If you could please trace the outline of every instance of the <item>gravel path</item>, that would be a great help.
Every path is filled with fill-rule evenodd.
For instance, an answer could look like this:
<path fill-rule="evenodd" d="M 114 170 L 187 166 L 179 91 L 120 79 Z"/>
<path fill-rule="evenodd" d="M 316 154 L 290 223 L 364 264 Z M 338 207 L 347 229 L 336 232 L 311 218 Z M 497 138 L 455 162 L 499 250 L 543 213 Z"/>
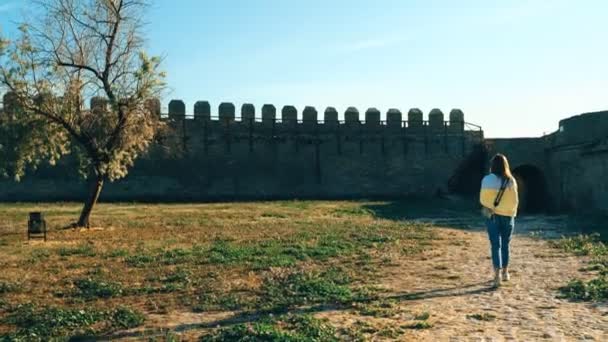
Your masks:
<path fill-rule="evenodd" d="M 388 298 L 394 300 L 403 314 L 388 318 L 366 318 L 367 322 L 376 326 L 401 327 L 412 313 L 428 312 L 431 317 L 427 320 L 434 325 L 429 329 L 402 329 L 403 333 L 392 337 L 373 336 L 373 340 L 458 341 L 501 341 L 505 340 L 528 341 L 544 340 L 555 341 L 576 341 L 585 340 L 608 341 L 608 304 L 575 303 L 558 297 L 557 288 L 566 284 L 574 277 L 587 279 L 592 275 L 579 270 L 585 266 L 585 258 L 571 256 L 551 247 L 543 237 L 556 234 L 555 226 L 542 218 L 529 218 L 518 221 L 512 244 L 511 280 L 496 291 L 491 286 L 492 273 L 487 235 L 480 227 L 470 230 L 440 229 L 440 242 L 419 258 L 403 258 L 383 272 L 384 278 L 378 282 L 386 289 Z M 319 315 L 328 318 L 337 325 L 358 323 L 362 318 L 340 312 Z"/>

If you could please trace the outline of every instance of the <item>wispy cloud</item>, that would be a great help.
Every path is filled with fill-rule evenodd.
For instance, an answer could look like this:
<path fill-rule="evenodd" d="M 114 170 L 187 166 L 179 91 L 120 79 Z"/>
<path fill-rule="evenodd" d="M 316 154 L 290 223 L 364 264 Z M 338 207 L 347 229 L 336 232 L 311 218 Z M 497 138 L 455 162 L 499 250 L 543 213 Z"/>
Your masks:
<path fill-rule="evenodd" d="M 388 36 L 386 37 L 379 37 L 368 39 L 360 40 L 348 43 L 342 44 L 338 44 L 335 46 L 335 50 L 340 53 L 346 53 L 359 52 L 364 50 L 375 49 L 379 49 L 397 45 L 412 39 L 408 36 Z"/>

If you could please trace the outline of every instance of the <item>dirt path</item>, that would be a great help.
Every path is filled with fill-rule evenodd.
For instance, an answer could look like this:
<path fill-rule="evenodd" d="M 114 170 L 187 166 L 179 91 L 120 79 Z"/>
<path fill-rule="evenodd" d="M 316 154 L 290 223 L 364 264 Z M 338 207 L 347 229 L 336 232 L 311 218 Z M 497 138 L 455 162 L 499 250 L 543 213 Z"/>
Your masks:
<path fill-rule="evenodd" d="M 403 341 L 538 341 L 578 341 L 585 340 L 608 341 L 608 304 L 577 303 L 558 298 L 558 289 L 574 278 L 588 279 L 593 275 L 581 271 L 587 260 L 563 252 L 550 246 L 545 238 L 561 235 L 560 219 L 536 218 L 518 219 L 512 245 L 511 281 L 496 290 L 492 288 L 491 262 L 489 256 L 489 244 L 485 231 L 477 221 L 432 221 L 433 225 L 440 227 L 469 226 L 469 229 L 437 228 L 438 239 L 434 245 L 419 256 L 396 256 L 388 266 L 380 270 L 381 278 L 376 281 L 383 291 L 383 301 L 390 303 L 389 314 L 363 314 L 358 308 L 323 311 L 314 315 L 319 318 L 327 318 L 335 327 L 353 327 L 365 332 L 364 338 L 374 341 L 398 340 Z M 182 340 L 194 340 L 206 329 L 240 322 L 233 312 L 211 314 L 177 313 L 150 316 L 146 325 L 148 329 L 168 328 L 178 334 Z M 141 328 L 118 337 L 123 340 L 140 340 Z M 422 320 L 418 317 L 427 315 L 431 327 L 413 329 L 411 325 Z"/>
<path fill-rule="evenodd" d="M 399 310 L 395 317 L 387 318 L 366 317 L 362 319 L 375 326 L 400 327 L 414 314 L 427 312 L 434 327 L 428 329 L 405 329 L 403 334 L 377 339 L 381 340 L 472 341 L 491 341 L 514 340 L 520 341 L 543 340 L 557 341 L 586 340 L 608 341 L 608 304 L 575 303 L 557 298 L 557 289 L 574 277 L 585 278 L 585 273 L 578 270 L 585 265 L 585 259 L 565 254 L 549 246 L 546 240 L 531 236 L 532 232 L 541 231 L 543 235 L 557 233 L 546 229 L 543 219 L 519 220 L 512 244 L 512 280 L 496 291 L 491 288 L 491 262 L 489 258 L 489 244 L 484 230 L 470 230 L 440 229 L 440 243 L 421 257 L 402 259 L 382 273 L 384 277 L 380 282 L 387 291 L 386 296 L 396 301 Z M 338 312 L 329 312 L 318 315 L 327 318 L 337 325 L 361 324 L 362 317 Z M 473 315 L 480 315 L 486 319 L 475 319 Z"/>

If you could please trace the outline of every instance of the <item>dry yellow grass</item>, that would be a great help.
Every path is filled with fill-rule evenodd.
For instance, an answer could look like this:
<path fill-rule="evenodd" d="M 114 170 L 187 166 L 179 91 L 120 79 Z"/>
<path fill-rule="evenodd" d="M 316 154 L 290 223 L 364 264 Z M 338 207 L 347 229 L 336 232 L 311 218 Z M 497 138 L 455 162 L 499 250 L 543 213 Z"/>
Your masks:
<path fill-rule="evenodd" d="M 149 205 L 143 204 L 100 204 L 94 212 L 92 229 L 63 229 L 77 216 L 79 204 L 0 204 L 0 228 L 2 232 L 0 258 L 1 269 L 0 282 L 15 287 L 1 296 L 9 309 L 25 303 L 35 303 L 36 307 L 83 308 L 104 309 L 125 306 L 148 315 L 200 311 L 254 311 L 265 305 L 265 283 L 272 279 L 286 280 L 288 276 L 302 272 L 308 277 L 325 277 L 322 272 L 338 269 L 341 277 L 348 277 L 348 284 L 339 284 L 346 289 L 363 289 L 379 264 L 389 264 L 392 258 L 417 252 L 428 244 L 432 234 L 424 225 L 375 217 L 368 207 L 385 205 L 383 203 L 286 201 L 257 203 Z M 25 240 L 28 211 L 44 211 L 50 230 L 47 242 Z M 352 295 L 339 289 L 333 298 L 317 298 L 315 304 L 335 304 Z M 271 304 L 265 310 L 294 307 L 300 303 Z M 15 329 L 14 325 L 4 323 L 0 328 L 5 332 Z M 10 310 L 5 310 L 3 316 L 10 315 Z M 331 283 L 322 286 L 335 286 Z"/>

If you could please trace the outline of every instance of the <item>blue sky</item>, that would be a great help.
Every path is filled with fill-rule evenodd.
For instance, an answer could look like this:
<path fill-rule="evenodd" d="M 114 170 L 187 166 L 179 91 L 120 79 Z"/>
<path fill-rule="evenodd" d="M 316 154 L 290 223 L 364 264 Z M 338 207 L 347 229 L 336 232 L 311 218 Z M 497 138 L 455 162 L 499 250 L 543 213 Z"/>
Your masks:
<path fill-rule="evenodd" d="M 214 114 L 220 102 L 230 101 L 239 106 L 246 101 L 255 104 L 258 112 L 264 103 L 274 103 L 278 108 L 289 103 L 301 111 L 305 105 L 314 105 L 321 113 L 326 106 L 333 106 L 342 112 L 349 106 L 356 106 L 363 113 L 367 107 L 376 107 L 384 113 L 393 106 L 405 112 L 412 107 L 419 107 L 425 114 L 436 107 L 448 113 L 451 108 L 462 108 L 467 121 L 481 125 L 489 137 L 537 136 L 556 130 L 560 119 L 584 112 L 608 109 L 608 27 L 605 23 L 608 12 L 608 1 L 550 1 L 458 1 L 260 0 L 156 0 L 148 13 L 148 45 L 151 53 L 164 55 L 169 86 L 164 105 L 172 98 L 184 99 L 190 112 L 196 100 L 209 100 Z M 25 5 L 26 0 L 0 0 L 0 24 L 5 35 L 11 35 Z"/>

